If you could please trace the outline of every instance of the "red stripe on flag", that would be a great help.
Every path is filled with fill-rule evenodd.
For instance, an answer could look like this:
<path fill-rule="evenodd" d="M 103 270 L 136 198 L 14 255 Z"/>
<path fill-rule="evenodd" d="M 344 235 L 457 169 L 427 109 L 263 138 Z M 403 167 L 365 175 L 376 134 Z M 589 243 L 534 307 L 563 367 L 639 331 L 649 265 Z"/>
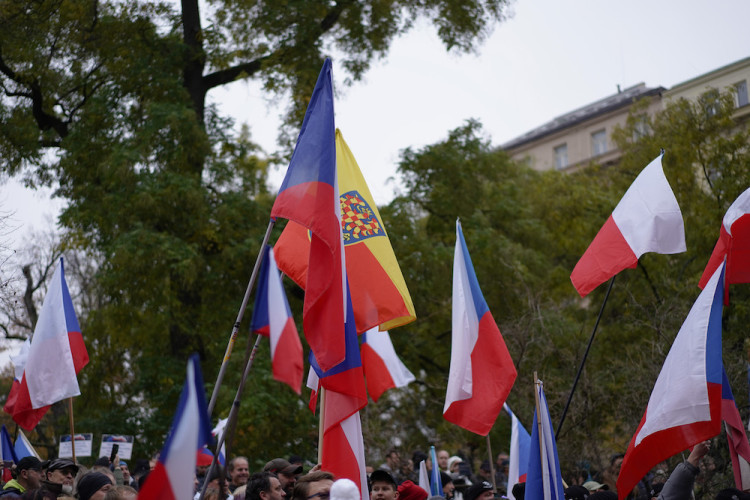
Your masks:
<path fill-rule="evenodd" d="M 361 344 L 361 354 L 368 393 L 375 403 L 386 390 L 396 387 L 389 370 L 382 358 L 375 351 L 368 343 Z"/>
<path fill-rule="evenodd" d="M 162 462 L 157 462 L 156 466 L 149 474 L 145 482 L 138 494 L 138 500 L 177 500 L 174 495 L 165 466 Z"/>
<path fill-rule="evenodd" d="M 301 394 L 301 387 L 304 369 L 302 359 L 303 359 L 302 346 L 294 323 L 293 318 L 289 317 L 282 331 L 273 356 L 273 376 L 275 380 L 285 383 L 291 387 L 297 394 Z"/>

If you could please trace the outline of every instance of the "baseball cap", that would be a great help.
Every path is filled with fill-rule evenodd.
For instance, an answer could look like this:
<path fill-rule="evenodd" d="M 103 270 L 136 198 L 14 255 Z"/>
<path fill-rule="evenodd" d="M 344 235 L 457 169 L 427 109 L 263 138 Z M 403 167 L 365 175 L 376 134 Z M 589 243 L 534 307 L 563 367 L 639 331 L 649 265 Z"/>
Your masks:
<path fill-rule="evenodd" d="M 51 472 L 56 470 L 60 470 L 68 468 L 72 468 L 74 471 L 74 475 L 78 473 L 79 469 L 77 465 L 71 459 L 67 458 L 58 458 L 50 461 L 47 466 L 46 471 Z"/>
<path fill-rule="evenodd" d="M 265 465 L 263 470 L 268 472 L 290 474 L 298 474 L 302 473 L 303 469 L 302 465 L 293 465 L 285 459 L 281 458 L 277 458 L 270 461 Z"/>
<path fill-rule="evenodd" d="M 37 458 L 33 456 L 28 456 L 19 460 L 16 467 L 19 472 L 23 470 L 41 470 L 41 461 Z"/>
<path fill-rule="evenodd" d="M 494 489 L 492 484 L 487 481 L 482 481 L 472 485 L 468 490 L 465 495 L 465 500 L 474 500 L 480 496 L 483 492 L 488 491 L 493 491 Z"/>
<path fill-rule="evenodd" d="M 371 485 L 377 482 L 385 482 L 391 484 L 395 487 L 396 486 L 396 482 L 391 474 L 386 471 L 381 469 L 377 469 L 371 473 L 370 478 L 370 483 Z"/>

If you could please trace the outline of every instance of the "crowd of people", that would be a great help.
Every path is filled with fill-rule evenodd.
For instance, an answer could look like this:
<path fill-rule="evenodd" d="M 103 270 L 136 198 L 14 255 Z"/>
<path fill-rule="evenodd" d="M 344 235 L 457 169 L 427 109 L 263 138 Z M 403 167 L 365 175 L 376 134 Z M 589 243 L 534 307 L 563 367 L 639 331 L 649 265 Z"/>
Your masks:
<path fill-rule="evenodd" d="M 276 458 L 268 461 L 260 471 L 251 474 L 249 459 L 243 456 L 232 457 L 225 468 L 218 464 L 211 465 L 210 455 L 198 452 L 194 482 L 194 499 L 219 500 L 360 500 L 359 490 L 350 480 L 338 479 L 315 464 L 306 474 L 302 457 Z M 423 460 L 430 473 L 433 465 L 425 453 L 418 451 L 409 459 L 402 459 L 397 449 L 387 451 L 383 463 L 376 468 L 367 467 L 370 500 L 489 500 L 512 497 L 516 500 L 525 500 L 525 482 L 517 483 L 508 493 L 509 456 L 501 452 L 493 464 L 486 460 L 474 471 L 471 462 L 446 450 L 438 450 L 436 458 L 443 494 L 435 497 L 419 486 L 419 465 Z M 43 461 L 33 457 L 22 458 L 12 469 L 13 478 L 5 483 L 0 491 L 0 500 L 29 499 L 131 500 L 136 498 L 157 460 L 138 460 L 132 475 L 127 464 L 116 456 L 111 460 L 103 456 L 88 470 L 67 457 Z M 692 498 L 694 482 L 700 471 L 700 464 L 711 444 L 707 441 L 695 446 L 685 462 L 679 464 L 669 476 L 659 469 L 647 475 L 629 496 L 633 500 L 688 500 Z M 618 500 L 613 488 L 623 456 L 615 455 L 606 471 L 593 477 L 589 474 L 575 474 L 565 485 L 565 500 Z M 731 488 L 720 491 L 716 500 L 750 500 L 750 494 Z"/>

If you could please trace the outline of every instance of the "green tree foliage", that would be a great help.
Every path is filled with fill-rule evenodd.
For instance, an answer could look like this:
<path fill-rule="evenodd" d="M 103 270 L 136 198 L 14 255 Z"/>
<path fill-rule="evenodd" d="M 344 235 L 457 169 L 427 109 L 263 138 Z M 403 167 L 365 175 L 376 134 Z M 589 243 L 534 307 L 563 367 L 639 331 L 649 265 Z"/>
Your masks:
<path fill-rule="evenodd" d="M 68 248 L 82 251 L 90 261 L 96 302 L 81 317 L 92 361 L 81 377 L 79 428 L 96 432 L 137 433 L 143 455 L 157 450 L 168 427 L 184 377 L 186 354 L 200 352 L 207 381 L 214 379 L 267 222 L 272 199 L 266 188 L 267 161 L 251 142 L 248 132 L 234 133 L 231 121 L 219 115 L 208 99 L 209 91 L 238 79 L 251 78 L 262 82 L 269 94 L 289 101 L 287 121 L 295 126 L 282 132 L 295 134 L 324 56 L 333 55 L 337 66 L 352 82 L 362 76 L 373 59 L 385 56 L 392 41 L 422 17 L 434 23 L 447 49 L 471 51 L 503 16 L 507 0 L 323 1 L 263 2 L 244 0 L 161 2 L 157 1 L 39 0 L 18 2 L 2 0 L 0 6 L 0 155 L 3 172 L 22 177 L 29 186 L 53 186 L 67 204 L 60 218 Z M 310 452 L 316 444 L 288 431 L 312 428 L 311 417 L 297 415 L 300 400 L 259 375 L 250 383 L 238 431 L 237 449 L 262 459 L 288 449 Z M 241 372 L 241 355 L 233 358 L 217 408 L 228 408 Z M 268 367 L 259 359 L 257 374 Z"/>

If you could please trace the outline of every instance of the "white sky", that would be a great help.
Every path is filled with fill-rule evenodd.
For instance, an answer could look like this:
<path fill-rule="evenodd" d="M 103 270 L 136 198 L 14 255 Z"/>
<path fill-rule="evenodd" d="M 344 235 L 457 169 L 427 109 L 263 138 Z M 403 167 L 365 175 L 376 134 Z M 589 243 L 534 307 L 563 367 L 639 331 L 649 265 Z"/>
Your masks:
<path fill-rule="evenodd" d="M 423 24 L 405 37 L 395 41 L 387 58 L 374 64 L 363 80 L 348 88 L 337 84 L 336 119 L 366 178 L 378 204 L 389 202 L 398 186 L 386 180 L 395 175 L 400 150 L 410 146 L 417 148 L 439 141 L 470 117 L 480 120 L 494 145 L 499 145 L 559 115 L 616 92 L 618 83 L 623 89 L 643 81 L 648 85 L 668 87 L 750 55 L 750 2 L 746 0 L 635 0 L 625 1 L 565 0 L 516 0 L 511 18 L 496 27 L 491 37 L 478 50 L 478 55 L 448 55 L 429 25 Z M 274 150 L 283 105 L 269 104 L 257 85 L 239 81 L 224 89 L 213 89 L 208 98 L 218 102 L 223 111 L 250 125 L 252 136 L 267 151 Z M 48 227 L 62 203 L 49 201 L 49 191 L 31 193 L 12 182 L 0 186 L 0 211 L 15 213 L 19 235 Z M 284 173 L 275 172 L 271 181 L 278 188 Z M 343 79 L 334 61 L 334 74 L 338 83 Z"/>

